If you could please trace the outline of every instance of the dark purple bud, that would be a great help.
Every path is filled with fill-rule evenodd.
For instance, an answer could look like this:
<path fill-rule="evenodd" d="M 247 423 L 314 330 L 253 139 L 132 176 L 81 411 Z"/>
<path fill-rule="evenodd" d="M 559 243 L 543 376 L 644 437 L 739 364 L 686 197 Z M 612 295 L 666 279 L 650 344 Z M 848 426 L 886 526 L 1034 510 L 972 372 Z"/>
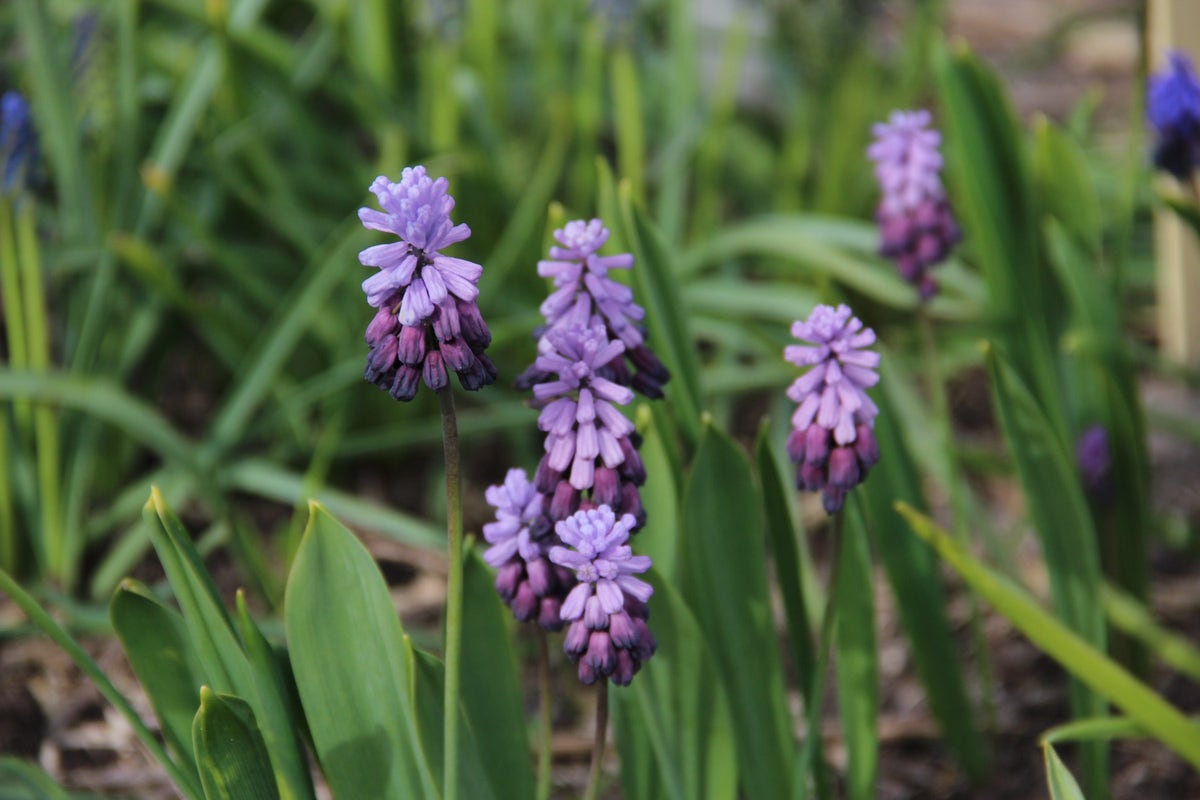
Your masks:
<path fill-rule="evenodd" d="M 526 562 L 526 570 L 529 584 L 538 597 L 545 597 L 551 590 L 552 574 L 548 560 L 542 556 Z"/>
<path fill-rule="evenodd" d="M 498 593 L 506 603 L 516 594 L 517 588 L 524 576 L 524 564 L 517 556 L 510 561 L 504 564 L 499 568 L 495 581 L 495 587 Z"/>
<path fill-rule="evenodd" d="M 564 623 L 560 616 L 561 606 L 561 599 L 554 596 L 541 598 L 537 623 L 543 630 L 556 631 L 563 627 Z"/>
<path fill-rule="evenodd" d="M 607 631 L 593 631 L 590 636 L 587 651 L 581 659 L 594 667 L 598 674 L 605 675 L 609 674 L 615 665 L 616 659 L 616 653 Z"/>
<path fill-rule="evenodd" d="M 420 373 L 417 369 L 407 365 L 401 365 L 398 369 L 389 391 L 392 397 L 401 401 L 411 401 L 415 396 L 419 385 Z"/>
<path fill-rule="evenodd" d="M 524 581 L 518 585 L 517 591 L 510 604 L 514 616 L 518 621 L 525 622 L 533 619 L 539 610 L 540 604 L 539 599 L 528 582 Z"/>
<path fill-rule="evenodd" d="M 834 448 L 829 458 L 828 473 L 828 481 L 830 485 L 843 489 L 850 489 L 858 483 L 860 478 L 858 457 L 852 446 L 840 446 Z"/>
<path fill-rule="evenodd" d="M 596 681 L 598 677 L 595 669 L 585 660 L 580 660 L 578 664 L 577 672 L 580 682 L 586 685 L 593 685 Z"/>
<path fill-rule="evenodd" d="M 476 352 L 481 351 L 491 344 L 491 333 L 482 316 L 476 303 L 459 300 L 457 304 L 457 310 L 460 322 L 461 334 L 471 348 Z"/>
<path fill-rule="evenodd" d="M 631 438 L 622 437 L 617 441 L 625 458 L 619 469 L 621 475 L 629 481 L 641 486 L 646 480 L 646 472 L 644 464 Z"/>
<path fill-rule="evenodd" d="M 448 375 L 441 355 L 437 350 L 427 353 L 423 368 L 423 377 L 426 384 L 434 391 L 440 391 L 448 385 Z"/>
<path fill-rule="evenodd" d="M 395 367 L 398 342 L 396 336 L 387 336 L 377 342 L 368 355 L 368 363 L 364 375 L 367 381 L 374 383 L 379 376 L 389 372 Z"/>
<path fill-rule="evenodd" d="M 880 457 L 880 452 L 877 439 L 874 435 L 872 427 L 861 422 L 856 428 L 856 438 L 853 447 L 864 470 L 868 469 L 878 462 Z"/>
<path fill-rule="evenodd" d="M 632 514 L 636 520 L 636 527 L 640 529 L 645 523 L 647 517 L 638 488 L 635 484 L 627 482 L 621 485 L 621 492 L 620 513 L 625 514 Z"/>
<path fill-rule="evenodd" d="M 423 363 L 426 350 L 426 332 L 424 326 L 408 326 L 402 328 L 399 335 L 399 347 L 398 354 L 401 362 L 410 366 L 416 366 Z"/>
<path fill-rule="evenodd" d="M 803 463 L 805 459 L 806 445 L 806 432 L 798 429 L 793 429 L 789 435 L 786 446 L 787 453 L 792 463 L 799 464 Z"/>
<path fill-rule="evenodd" d="M 1094 425 L 1087 428 L 1078 439 L 1076 446 L 1076 458 L 1085 490 L 1092 498 L 1099 498 L 1109 491 L 1111 482 L 1112 460 L 1108 435 L 1106 429 L 1100 425 Z"/>
<path fill-rule="evenodd" d="M 825 484 L 826 480 L 824 467 L 821 465 L 815 465 L 806 463 L 799 468 L 797 475 L 797 484 L 799 489 L 807 491 L 816 491 L 821 489 Z"/>
<path fill-rule="evenodd" d="M 568 655 L 576 658 L 587 649 L 591 632 L 582 619 L 573 621 L 567 629 L 564 639 L 564 650 Z"/>
<path fill-rule="evenodd" d="M 366 328 L 365 339 L 368 344 L 374 344 L 384 337 L 395 332 L 399 326 L 395 312 L 388 307 L 378 309 L 376 314 Z"/>
<path fill-rule="evenodd" d="M 548 463 L 548 456 L 543 456 L 539 463 L 535 472 L 534 485 L 537 491 L 542 494 L 547 495 L 553 493 L 562 476 L 561 471 L 553 469 Z"/>
<path fill-rule="evenodd" d="M 621 484 L 616 469 L 600 466 L 595 469 L 592 491 L 592 498 L 598 504 L 616 507 L 619 501 Z"/>
<path fill-rule="evenodd" d="M 554 521 L 566 519 L 578 510 L 580 499 L 579 491 L 572 486 L 569 481 L 561 480 L 555 488 L 550 505 L 550 518 Z"/>
<path fill-rule="evenodd" d="M 620 686 L 629 686 L 640 665 L 628 651 L 622 649 L 617 651 L 617 662 L 615 667 L 612 672 L 611 677 L 612 682 Z"/>
<path fill-rule="evenodd" d="M 829 443 L 832 433 L 815 422 L 805 430 L 805 466 L 824 466 L 829 454 Z"/>
<path fill-rule="evenodd" d="M 614 645 L 620 648 L 630 648 L 638 642 L 638 632 L 632 621 L 626 612 L 622 611 L 615 614 L 610 615 L 609 624 L 609 633 Z"/>
<path fill-rule="evenodd" d="M 831 515 L 840 510 L 843 506 L 846 494 L 845 489 L 829 484 L 824 487 L 822 494 L 822 501 L 823 507 L 827 514 Z"/>
<path fill-rule="evenodd" d="M 444 303 L 436 308 L 431 319 L 434 332 L 439 342 L 443 342 L 460 337 L 461 331 L 459 313 L 454 303 Z"/>
<path fill-rule="evenodd" d="M 462 339 L 453 339 L 445 341 L 441 341 L 438 346 L 441 354 L 445 361 L 446 366 L 455 371 L 460 373 L 471 368 L 475 360 L 475 356 Z"/>

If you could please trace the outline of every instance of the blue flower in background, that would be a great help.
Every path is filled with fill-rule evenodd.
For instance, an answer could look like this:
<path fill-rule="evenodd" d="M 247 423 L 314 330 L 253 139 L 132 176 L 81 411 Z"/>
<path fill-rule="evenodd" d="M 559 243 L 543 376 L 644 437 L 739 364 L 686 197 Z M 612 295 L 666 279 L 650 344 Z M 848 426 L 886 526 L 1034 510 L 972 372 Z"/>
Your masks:
<path fill-rule="evenodd" d="M 1104 426 L 1096 424 L 1085 429 L 1078 439 L 1076 445 L 1076 459 L 1080 472 L 1084 488 L 1088 495 L 1096 499 L 1102 499 L 1111 490 L 1112 459 L 1108 433 Z"/>
<path fill-rule="evenodd" d="M 1170 173 L 1180 180 L 1188 180 L 1200 160 L 1200 84 L 1191 60 L 1187 54 L 1175 50 L 1168 52 L 1168 66 L 1167 71 L 1150 76 L 1147 97 L 1147 116 L 1157 135 L 1153 156 L 1155 166 Z"/>
<path fill-rule="evenodd" d="M 25 190 L 37 155 L 37 139 L 33 127 L 29 104 L 21 93 L 9 90 L 0 99 L 0 163 L 2 170 L 0 189 L 4 195 L 11 197 L 18 195 Z"/>

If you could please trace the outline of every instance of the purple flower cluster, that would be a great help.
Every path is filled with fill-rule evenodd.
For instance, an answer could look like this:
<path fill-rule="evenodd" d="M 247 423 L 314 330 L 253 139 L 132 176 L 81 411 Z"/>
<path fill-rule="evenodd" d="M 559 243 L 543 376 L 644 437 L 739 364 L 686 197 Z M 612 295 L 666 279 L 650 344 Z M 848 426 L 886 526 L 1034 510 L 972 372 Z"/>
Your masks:
<path fill-rule="evenodd" d="M 31 114 L 28 102 L 19 92 L 9 90 L 0 97 L 0 193 L 10 197 L 18 195 L 25 189 L 37 155 L 37 138 L 33 127 Z"/>
<path fill-rule="evenodd" d="M 634 392 L 605 376 L 605 366 L 621 356 L 625 348 L 624 342 L 609 340 L 604 324 L 595 324 L 590 327 L 556 328 L 545 333 L 548 348 L 534 364 L 542 375 L 558 377 L 533 386 L 534 400 L 542 406 L 537 425 L 546 433 L 545 452 L 535 474 L 535 487 L 550 498 L 548 516 L 554 523 L 563 520 L 579 509 L 606 505 L 644 525 L 645 516 L 638 487 L 645 483 L 645 469 L 634 441 L 634 426 L 615 406 L 630 403 Z"/>
<path fill-rule="evenodd" d="M 1175 50 L 1168 52 L 1168 69 L 1150 77 L 1147 95 L 1147 116 L 1157 135 L 1153 158 L 1156 167 L 1168 172 L 1180 180 L 1188 180 L 1200 162 L 1200 83 L 1190 58 L 1182 51 Z"/>
<path fill-rule="evenodd" d="M 1103 499 L 1111 490 L 1112 468 L 1112 458 L 1107 430 L 1102 425 L 1096 424 L 1085 429 L 1076 442 L 1076 459 L 1086 493 L 1095 499 Z"/>
<path fill-rule="evenodd" d="M 554 563 L 573 570 L 578 582 L 567 596 L 560 613 L 563 620 L 569 622 L 564 645 L 568 657 L 578 665 L 578 676 L 585 685 L 607 678 L 619 685 L 628 685 L 641 665 L 655 653 L 656 641 L 647 626 L 648 602 L 654 588 L 634 575 L 650 569 L 651 561 L 648 556 L 635 556 L 626 542 L 636 522 L 632 515 L 626 514 L 619 519 L 607 505 L 598 508 L 579 511 L 556 524 L 556 532 L 566 546 L 551 547 L 548 558 Z"/>
<path fill-rule="evenodd" d="M 496 369 L 484 351 L 492 338 L 476 304 L 481 265 L 441 254 L 439 250 L 469 238 L 470 230 L 466 224 L 453 225 L 449 216 L 454 206 L 446 178 L 431 179 L 422 166 L 406 168 L 397 184 L 380 175 L 370 186 L 384 212 L 362 207 L 358 215 L 366 228 L 394 234 L 401 241 L 369 247 L 359 254 L 360 263 L 380 270 L 361 284 L 370 306 L 380 309 L 365 331 L 370 350 L 365 378 L 400 400 L 409 401 L 416 395 L 421 378 L 435 392 L 448 385 L 448 370 L 456 371 L 463 389 L 474 391 L 496 380 Z"/>
<path fill-rule="evenodd" d="M 549 260 L 541 260 L 538 265 L 539 276 L 553 279 L 555 289 L 540 307 L 547 324 L 540 329 L 539 352 L 544 353 L 551 347 L 548 337 L 552 331 L 603 324 L 610 339 L 621 341 L 625 346 L 623 353 L 604 365 L 607 377 L 619 384 L 629 386 L 649 398 L 661 398 L 670 374 L 646 344 L 643 326 L 644 309 L 633 301 L 631 288 L 608 277 L 609 269 L 631 269 L 634 262 L 630 253 L 605 256 L 596 254 L 611 235 L 599 219 L 571 221 L 553 234 L 560 245 L 551 247 Z M 535 363 L 517 379 L 518 388 L 527 388 L 545 380 L 545 374 Z"/>
<path fill-rule="evenodd" d="M 825 512 L 832 514 L 842 507 L 847 492 L 863 480 L 880 455 L 873 429 L 878 410 L 865 390 L 878 382 L 877 368 L 880 362 L 879 354 L 865 349 L 875 343 L 877 337 L 845 306 L 818 305 L 806 320 L 795 322 L 791 329 L 792 336 L 812 344 L 786 346 L 783 356 L 794 365 L 811 368 L 794 381 L 787 391 L 788 397 L 799 404 L 792 418 L 793 431 L 787 442 L 788 455 L 798 467 L 797 485 L 805 491 L 821 491 Z"/>
<path fill-rule="evenodd" d="M 483 554 L 484 561 L 498 571 L 495 583 L 497 591 L 519 621 L 535 621 L 545 630 L 558 630 L 564 625 L 560 613 L 563 598 L 574 583 L 574 577 L 568 569 L 551 563 L 548 557 L 550 547 L 558 541 L 551 531 L 551 523 L 543 511 L 543 497 L 528 480 L 524 469 L 510 469 L 503 484 L 491 486 L 485 492 L 486 501 L 496 509 L 496 521 L 484 525 L 482 531 L 485 540 L 491 545 Z"/>
<path fill-rule="evenodd" d="M 868 149 L 868 156 L 873 160 L 882 195 L 876 214 L 881 231 L 881 254 L 894 260 L 902 277 L 917 287 L 923 300 L 936 294 L 937 284 L 927 270 L 945 259 L 961 234 L 945 193 L 940 176 L 943 160 L 939 150 L 941 139 L 939 132 L 930 127 L 931 117 L 927 110 L 910 111 L 894 111 L 886 123 L 876 124 L 873 128 L 875 140 Z"/>

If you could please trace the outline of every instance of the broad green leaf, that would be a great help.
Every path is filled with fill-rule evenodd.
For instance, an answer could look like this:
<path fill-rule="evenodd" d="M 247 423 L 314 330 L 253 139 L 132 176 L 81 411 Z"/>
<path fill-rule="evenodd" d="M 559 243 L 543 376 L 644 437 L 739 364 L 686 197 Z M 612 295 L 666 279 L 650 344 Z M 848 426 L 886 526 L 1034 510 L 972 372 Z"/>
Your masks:
<path fill-rule="evenodd" d="M 534 782 L 518 661 L 513 649 L 510 616 L 495 590 L 493 573 L 483 562 L 476 548 L 470 548 L 464 563 L 464 605 L 461 698 L 463 712 L 470 728 L 486 737 L 478 753 L 496 800 L 526 800 L 534 796 Z"/>
<path fill-rule="evenodd" d="M 612 687 L 609 700 L 620 709 L 619 718 L 627 720 L 619 730 L 628 731 L 635 722 L 642 726 L 637 735 L 650 746 L 640 752 L 623 746 L 622 772 L 630 758 L 631 777 L 621 776 L 631 800 L 640 797 L 676 800 L 717 800 L 737 797 L 738 771 L 731 713 L 712 655 L 696 621 L 675 588 L 655 568 L 647 579 L 656 588 L 652 601 L 652 631 L 658 643 L 657 651 L 629 687 Z"/>
<path fill-rule="evenodd" d="M 806 543 L 798 536 L 799 525 L 795 512 L 795 493 L 792 489 L 792 481 L 784 478 L 771 447 L 768 425 L 764 423 L 759 432 L 756 447 L 757 463 L 762 489 L 765 515 L 775 574 L 782 599 L 788 628 L 788 639 L 801 690 L 806 699 L 813 684 L 816 656 L 813 633 L 806 604 L 803 580 L 807 575 L 803 565 L 808 558 Z"/>
<path fill-rule="evenodd" d="M 789 325 L 800 315 L 800 310 L 814 307 L 820 302 L 819 295 L 815 290 L 790 283 L 767 281 L 749 281 L 738 278 L 705 278 L 687 282 L 682 289 L 683 302 L 691 315 L 711 315 L 716 317 L 752 321 L 776 322 Z"/>
<path fill-rule="evenodd" d="M 129 662 L 150 700 L 167 743 L 186 768 L 196 769 L 192 739 L 192 724 L 200 699 L 200 687 L 205 680 L 194 672 L 197 662 L 183 618 L 173 609 L 165 605 L 145 586 L 130 578 L 119 585 L 109 605 L 109 616 Z"/>
<path fill-rule="evenodd" d="M 217 694 L 206 686 L 200 689 L 201 702 L 193 723 L 193 737 L 196 760 L 207 800 L 280 800 L 266 747 L 255 723 L 254 715 L 248 703 L 235 696 Z"/>
<path fill-rule="evenodd" d="M 684 596 L 701 627 L 729 698 L 743 793 L 751 800 L 791 797 L 793 741 L 787 713 L 778 640 L 774 630 L 768 594 L 761 503 L 748 459 L 735 443 L 706 420 L 684 496 L 682 530 L 686 532 L 686 545 L 680 553 Z"/>
<path fill-rule="evenodd" d="M 32 623 L 50 637 L 94 684 L 102 696 L 119 711 L 129 724 L 139 741 L 164 768 L 187 800 L 199 800 L 203 794 L 195 772 L 181 766 L 170 757 L 159 741 L 142 720 L 127 698 L 122 694 L 81 645 L 48 614 L 45 609 L 6 572 L 0 568 L 0 592 L 8 596 L 29 618 Z"/>
<path fill-rule="evenodd" d="M 0 756 L 0 796 L 8 800 L 83 800 L 79 795 L 70 795 L 49 776 L 33 763 L 11 756 Z"/>
<path fill-rule="evenodd" d="M 1085 800 L 1083 793 L 1074 777 L 1061 760 L 1052 745 L 1047 742 L 1043 744 L 1047 782 L 1050 793 L 1051 800 Z"/>
<path fill-rule="evenodd" d="M 252 691 L 250 668 L 216 588 L 185 528 L 167 505 L 160 491 L 155 486 L 143 512 L 156 551 L 180 606 L 194 648 L 203 671 L 203 679 L 218 692 L 248 697 Z"/>
<path fill-rule="evenodd" d="M 884 383 L 888 390 L 877 394 L 879 410 L 875 431 L 882 457 L 859 492 L 867 510 L 873 540 L 893 591 L 906 635 L 912 643 L 911 651 L 931 707 L 943 734 L 943 740 L 969 775 L 980 780 L 988 769 L 985 743 L 974 721 L 977 716 L 968 695 L 959 656 L 946 613 L 947 602 L 935 555 L 906 533 L 904 522 L 892 507 L 897 498 L 919 509 L 924 505 L 918 470 L 899 431 L 890 392 L 892 385 Z"/>
<path fill-rule="evenodd" d="M 237 595 L 238 622 L 249 662 L 254 694 L 252 701 L 257 713 L 259 726 L 269 754 L 282 800 L 310 800 L 314 794 L 309 768 L 300 734 L 304 727 L 300 709 L 295 706 L 289 690 L 289 682 L 274 650 L 250 615 L 246 605 L 244 593 L 239 591 Z"/>
<path fill-rule="evenodd" d="M 419 733 L 424 754 L 434 775 L 442 776 L 444 772 L 444 724 L 445 670 L 443 662 L 427 652 L 413 647 L 407 636 L 405 642 L 410 673 L 413 677 L 412 700 L 416 715 L 416 728 Z M 458 790 L 461 797 L 482 800 L 492 800 L 495 796 L 482 760 L 478 737 L 460 704 L 458 734 Z M 496 739 L 509 736 L 511 730 L 524 730 L 523 725 L 515 729 L 507 728 L 480 729 L 480 735 L 486 748 L 493 746 Z M 521 755 L 519 763 L 529 764 L 530 756 L 527 748 Z M 486 687 L 495 691 L 499 687 Z M 523 797 L 533 797 L 531 792 Z"/>
<path fill-rule="evenodd" d="M 413 678 L 409 667 L 403 633 L 384 580 L 374 560 L 358 540 L 318 504 L 312 502 L 308 526 L 294 561 L 285 592 L 285 620 L 293 672 L 319 762 L 333 793 L 340 798 L 379 798 L 383 800 L 438 797 L 437 785 L 417 738 L 410 688 Z"/>
<path fill-rule="evenodd" d="M 1039 606 L 1026 592 L 973 557 L 930 519 L 902 502 L 896 507 L 918 536 L 932 546 L 941 557 L 958 572 L 969 586 L 992 605 L 1036 646 L 1060 664 L 1079 680 L 1118 708 L 1131 720 L 1194 766 L 1200 768 L 1200 725 L 1190 720 L 1156 693 Z"/>
<path fill-rule="evenodd" d="M 878 763 L 878 742 L 877 723 L 879 704 L 879 679 L 875 629 L 871 561 L 865 520 L 858 501 L 855 497 L 844 514 L 837 593 L 830 601 L 837 604 L 836 629 L 836 667 L 839 709 L 848 756 L 847 795 L 852 800 L 868 800 L 876 796 L 876 775 Z"/>
<path fill-rule="evenodd" d="M 1039 117 L 1034 124 L 1035 145 L 1033 153 L 1034 179 L 1038 189 L 1038 198 L 1045 211 L 1063 222 L 1075 238 L 1084 243 L 1093 257 L 1101 251 L 1102 219 L 1098 198 L 1088 167 L 1087 159 L 1079 145 L 1068 133 L 1060 129 L 1044 117 Z"/>

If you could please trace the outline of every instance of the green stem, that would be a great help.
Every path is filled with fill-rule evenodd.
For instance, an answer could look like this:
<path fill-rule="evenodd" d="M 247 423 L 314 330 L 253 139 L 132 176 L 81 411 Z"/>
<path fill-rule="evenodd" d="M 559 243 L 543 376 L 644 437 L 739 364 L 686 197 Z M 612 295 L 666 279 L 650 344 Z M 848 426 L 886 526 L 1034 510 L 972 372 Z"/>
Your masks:
<path fill-rule="evenodd" d="M 798 797 L 807 797 L 807 772 L 812 771 L 818 797 L 824 800 L 829 800 L 833 795 L 825 765 L 821 732 L 821 721 L 826 675 L 828 671 L 836 619 L 838 578 L 844 511 L 838 511 L 830 520 L 831 535 L 830 566 L 829 580 L 818 643 L 817 661 L 808 696 L 809 700 L 806 710 L 806 738 L 801 751 L 800 768 L 795 776 Z"/>
<path fill-rule="evenodd" d="M 582 800 L 596 800 L 605 753 L 608 715 L 608 679 L 602 679 L 597 686 L 596 724 L 587 786 Z"/>
<path fill-rule="evenodd" d="M 539 744 L 536 798 L 540 800 L 549 800 L 551 787 L 552 745 L 552 692 L 548 637 L 545 631 L 539 628 L 537 633 L 538 647 L 539 722 Z"/>
<path fill-rule="evenodd" d="M 33 411 L 42 534 L 50 573 L 66 591 L 70 591 L 73 581 L 74 553 L 61 520 L 59 431 L 56 410 L 48 404 L 38 404 Z M 16 237 L 22 277 L 23 303 L 25 314 L 28 367 L 35 372 L 46 372 L 50 366 L 50 348 L 45 295 L 35 221 L 34 203 L 26 198 L 16 216 Z"/>
<path fill-rule="evenodd" d="M 954 535 L 962 545 L 969 544 L 969 514 L 961 480 L 957 479 L 959 461 L 954 439 L 951 411 L 946 389 L 946 380 L 942 373 L 933 320 L 926 305 L 922 304 L 916 311 L 925 373 L 935 417 L 940 428 L 938 432 L 945 455 L 948 470 L 946 487 L 951 503 Z M 967 594 L 973 648 L 978 657 L 977 666 L 980 678 L 985 729 L 995 729 L 996 712 L 994 697 L 994 681 L 978 599 L 973 592 Z"/>
<path fill-rule="evenodd" d="M 3 301 L 3 310 L 8 347 L 8 365 L 19 370 L 28 367 L 25 315 L 21 298 L 20 271 L 11 205 L 5 200 L 0 199 L 0 297 Z M 30 424 L 30 409 L 28 401 L 18 401 L 15 406 L 18 440 L 22 439 Z"/>
<path fill-rule="evenodd" d="M 440 391 L 446 476 L 447 523 L 449 562 L 447 588 L 445 640 L 444 747 L 443 791 L 445 800 L 458 800 L 458 716 L 463 616 L 463 532 L 460 467 L 457 425 L 452 389 L 447 386 Z"/>

